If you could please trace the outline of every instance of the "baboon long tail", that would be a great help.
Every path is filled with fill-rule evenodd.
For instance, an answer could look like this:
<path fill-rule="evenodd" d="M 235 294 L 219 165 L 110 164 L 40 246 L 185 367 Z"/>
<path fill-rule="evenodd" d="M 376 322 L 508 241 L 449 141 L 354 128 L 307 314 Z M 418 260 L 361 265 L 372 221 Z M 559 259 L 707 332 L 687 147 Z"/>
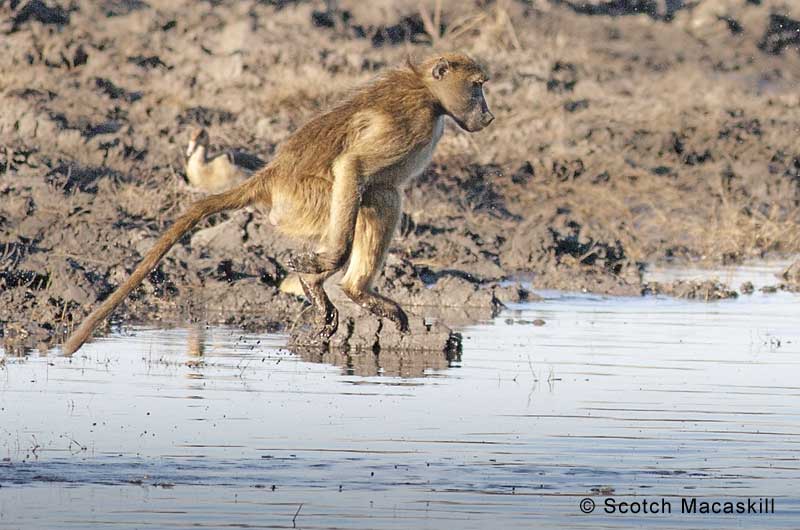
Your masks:
<path fill-rule="evenodd" d="M 64 344 L 62 350 L 68 356 L 78 350 L 91 335 L 94 328 L 114 310 L 127 296 L 155 267 L 160 260 L 181 237 L 203 219 L 210 215 L 227 210 L 239 209 L 254 203 L 260 198 L 265 179 L 259 178 L 257 174 L 235 188 L 225 192 L 207 197 L 192 204 L 186 213 L 180 216 L 168 230 L 163 234 L 138 265 L 130 277 L 121 285 L 98 307 L 90 313 Z"/>

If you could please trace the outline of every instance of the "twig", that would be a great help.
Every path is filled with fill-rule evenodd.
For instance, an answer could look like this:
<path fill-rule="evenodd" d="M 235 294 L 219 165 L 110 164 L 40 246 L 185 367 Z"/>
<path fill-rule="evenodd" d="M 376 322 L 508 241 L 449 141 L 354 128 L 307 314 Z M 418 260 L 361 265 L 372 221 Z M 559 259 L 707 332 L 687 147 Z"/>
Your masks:
<path fill-rule="evenodd" d="M 78 446 L 79 450 L 84 451 L 86 451 L 87 447 L 78 442 L 74 439 L 70 437 L 69 436 L 70 442 L 70 447 L 74 444 Z"/>
<path fill-rule="evenodd" d="M 88 258 L 90 257 L 70 253 L 60 252 L 53 252 L 49 255 L 56 257 L 63 257 L 70 258 L 91 263 L 106 265 L 108 264 L 108 260 L 103 260 Z"/>
<path fill-rule="evenodd" d="M 424 29 L 431 39 L 431 43 L 434 47 L 437 45 L 439 38 L 438 26 L 436 26 L 422 0 L 419 1 L 419 13 L 422 20 Z M 433 16 L 436 17 L 436 12 Z"/>
<path fill-rule="evenodd" d="M 292 520 L 293 528 L 296 528 L 296 520 L 303 506 L 303 503 L 301 503 L 298 508 Z"/>
<path fill-rule="evenodd" d="M 511 19 L 505 7 L 497 7 L 498 11 L 498 16 L 500 16 L 505 24 L 511 40 L 513 45 L 516 50 L 521 50 L 522 48 L 516 32 Z"/>
<path fill-rule="evenodd" d="M 441 20 L 442 4 L 442 0 L 436 0 L 434 10 L 434 17 L 433 21 L 434 29 L 437 35 L 437 41 L 441 34 Z"/>

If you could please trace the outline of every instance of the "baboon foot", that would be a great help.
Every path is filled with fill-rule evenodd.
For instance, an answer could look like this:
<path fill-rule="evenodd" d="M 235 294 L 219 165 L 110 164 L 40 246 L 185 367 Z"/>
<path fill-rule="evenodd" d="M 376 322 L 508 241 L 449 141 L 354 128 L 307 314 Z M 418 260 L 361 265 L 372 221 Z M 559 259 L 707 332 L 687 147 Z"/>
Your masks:
<path fill-rule="evenodd" d="M 399 332 L 406 333 L 409 331 L 409 325 L 408 318 L 404 310 L 395 302 L 390 299 L 373 292 L 348 292 L 345 288 L 345 293 L 356 303 L 365 308 L 375 315 L 382 318 L 388 318 L 394 322 Z"/>
<path fill-rule="evenodd" d="M 322 341 L 327 342 L 336 332 L 338 328 L 339 317 L 338 310 L 331 303 L 330 307 L 326 308 L 325 314 L 321 315 L 318 319 L 318 335 Z"/>
<path fill-rule="evenodd" d="M 326 342 L 335 334 L 338 328 L 338 324 L 339 316 L 338 311 L 328 297 L 324 290 L 320 281 L 309 282 L 301 275 L 299 280 L 305 294 L 312 306 L 316 314 L 315 319 L 319 337 Z"/>

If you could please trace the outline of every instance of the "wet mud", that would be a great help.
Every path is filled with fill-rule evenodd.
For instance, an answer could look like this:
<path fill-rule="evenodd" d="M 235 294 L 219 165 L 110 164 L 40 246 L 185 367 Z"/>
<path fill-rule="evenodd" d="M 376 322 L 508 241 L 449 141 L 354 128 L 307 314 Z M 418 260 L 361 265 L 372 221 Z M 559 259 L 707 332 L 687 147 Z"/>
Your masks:
<path fill-rule="evenodd" d="M 156 238 L 198 195 L 185 182 L 183 153 L 192 128 L 207 127 L 215 153 L 233 149 L 268 161 L 278 143 L 307 119 L 386 67 L 445 48 L 464 50 L 484 60 L 493 76 L 486 94 L 497 118 L 488 130 L 471 136 L 449 125 L 429 170 L 405 189 L 405 214 L 376 288 L 397 300 L 411 312 L 417 329 L 405 338 L 346 302 L 339 304 L 343 319 L 335 343 L 350 349 L 409 348 L 449 351 L 465 313 L 494 314 L 506 304 L 533 299 L 532 290 L 551 289 L 621 295 L 660 293 L 703 300 L 727 296 L 730 286 L 647 285 L 642 275 L 650 265 L 687 260 L 708 266 L 800 252 L 800 156 L 796 142 L 800 111 L 800 58 L 794 29 L 800 14 L 791 4 L 768 0 L 760 2 L 443 2 L 441 13 L 416 2 L 319 4 L 314 2 L 109 2 L 30 0 L 0 5 L 0 70 L 0 162 L 0 334 L 8 350 L 46 348 L 58 343 L 87 312 L 122 282 Z M 185 237 L 115 314 L 101 334 L 121 322 L 181 320 L 296 333 L 296 344 L 307 344 L 305 301 L 280 290 L 290 253 L 300 246 L 274 235 L 264 213 L 254 210 L 216 216 Z M 797 290 L 796 273 L 777 283 Z"/>

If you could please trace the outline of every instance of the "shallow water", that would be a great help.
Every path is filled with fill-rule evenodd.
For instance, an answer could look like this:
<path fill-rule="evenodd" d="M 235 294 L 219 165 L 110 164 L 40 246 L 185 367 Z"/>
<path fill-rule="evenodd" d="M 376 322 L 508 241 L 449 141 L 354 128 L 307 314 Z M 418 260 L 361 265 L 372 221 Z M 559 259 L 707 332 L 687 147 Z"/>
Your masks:
<path fill-rule="evenodd" d="M 426 354 L 299 357 L 282 349 L 283 336 L 254 335 L 223 328 L 144 329 L 95 341 L 70 360 L 53 354 L 20 358 L 4 357 L 0 381 L 0 528 L 158 528 L 181 527 L 315 528 L 633 528 L 645 525 L 661 528 L 796 528 L 800 510 L 800 381 L 800 296 L 782 293 L 711 303 L 689 302 L 660 298 L 616 298 L 548 293 L 544 301 L 514 307 L 495 320 L 466 329 L 462 359 Z M 775 497 L 775 513 L 755 515 L 682 515 L 681 496 L 712 500 Z M 607 497 L 622 501 L 668 499 L 672 515 L 609 515 L 601 511 Z M 588 496 L 598 505 L 594 514 L 583 515 L 578 504 Z"/>
<path fill-rule="evenodd" d="M 775 259 L 754 261 L 744 265 L 733 265 L 712 269 L 696 267 L 682 267 L 678 268 L 666 266 L 649 267 L 645 274 L 645 281 L 651 281 L 668 282 L 676 280 L 702 281 L 710 279 L 717 280 L 738 291 L 742 284 L 750 281 L 755 289 L 770 286 L 775 286 L 781 283 L 780 274 L 800 257 L 794 259 Z"/>

